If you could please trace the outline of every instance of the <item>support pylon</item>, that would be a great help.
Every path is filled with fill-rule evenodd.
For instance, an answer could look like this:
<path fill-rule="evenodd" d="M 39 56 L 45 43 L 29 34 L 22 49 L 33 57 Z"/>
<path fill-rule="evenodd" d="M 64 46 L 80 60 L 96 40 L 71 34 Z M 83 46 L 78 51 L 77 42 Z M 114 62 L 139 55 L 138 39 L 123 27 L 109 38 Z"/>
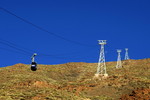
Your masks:
<path fill-rule="evenodd" d="M 121 54 L 121 50 L 117 50 L 118 54 L 117 63 L 116 68 L 122 68 L 121 57 L 120 52 Z"/>
<path fill-rule="evenodd" d="M 100 54 L 98 64 L 97 71 L 95 75 L 97 78 L 99 75 L 104 76 L 108 76 L 106 69 L 105 58 L 104 49 L 104 45 L 106 45 L 106 40 L 98 40 L 99 44 L 100 46 L 101 44 Z"/>
<path fill-rule="evenodd" d="M 126 50 L 125 54 L 125 58 L 123 59 L 128 60 L 129 59 L 128 50 L 128 48 L 125 48 L 125 52 Z"/>

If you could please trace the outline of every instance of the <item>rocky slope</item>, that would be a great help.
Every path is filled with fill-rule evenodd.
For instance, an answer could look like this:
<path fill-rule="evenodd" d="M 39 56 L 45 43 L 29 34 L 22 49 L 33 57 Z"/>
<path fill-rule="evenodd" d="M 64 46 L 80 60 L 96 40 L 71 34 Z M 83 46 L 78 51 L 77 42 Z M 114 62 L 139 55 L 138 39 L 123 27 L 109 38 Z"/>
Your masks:
<path fill-rule="evenodd" d="M 30 65 L 21 64 L 17 64 L 15 65 L 2 68 L 0 68 L 0 100 L 120 100 L 149 100 L 150 96 L 150 59 L 144 59 L 140 60 L 131 60 L 123 61 L 123 68 L 115 69 L 116 62 L 110 62 L 106 63 L 109 76 L 108 78 L 104 79 L 95 79 L 94 76 L 97 68 L 97 64 L 95 63 L 69 63 L 57 65 L 38 65 L 38 70 L 36 71 L 31 71 L 30 69 Z"/>

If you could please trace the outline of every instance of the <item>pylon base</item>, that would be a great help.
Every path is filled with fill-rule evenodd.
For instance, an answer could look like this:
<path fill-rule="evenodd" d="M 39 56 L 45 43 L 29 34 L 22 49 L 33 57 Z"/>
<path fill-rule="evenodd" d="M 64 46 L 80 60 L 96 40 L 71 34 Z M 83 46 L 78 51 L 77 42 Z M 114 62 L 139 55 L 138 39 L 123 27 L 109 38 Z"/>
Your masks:
<path fill-rule="evenodd" d="M 99 79 L 100 80 L 108 78 L 108 74 L 95 74 L 94 79 Z"/>

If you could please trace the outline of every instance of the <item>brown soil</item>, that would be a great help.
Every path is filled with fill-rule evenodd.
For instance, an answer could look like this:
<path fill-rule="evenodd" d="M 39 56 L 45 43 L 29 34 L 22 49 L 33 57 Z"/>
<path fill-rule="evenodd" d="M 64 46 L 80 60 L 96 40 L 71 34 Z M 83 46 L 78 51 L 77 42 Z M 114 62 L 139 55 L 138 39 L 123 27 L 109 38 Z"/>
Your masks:
<path fill-rule="evenodd" d="M 122 100 L 150 100 L 150 89 L 138 89 L 133 91 L 131 92 L 133 93 L 124 95 L 119 99 Z"/>

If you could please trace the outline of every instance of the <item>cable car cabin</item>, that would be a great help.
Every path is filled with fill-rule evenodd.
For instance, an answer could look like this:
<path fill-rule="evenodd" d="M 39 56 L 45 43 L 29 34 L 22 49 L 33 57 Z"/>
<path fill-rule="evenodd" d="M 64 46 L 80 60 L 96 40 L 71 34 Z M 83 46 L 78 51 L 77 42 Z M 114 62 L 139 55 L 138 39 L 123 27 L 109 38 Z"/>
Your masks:
<path fill-rule="evenodd" d="M 36 71 L 37 69 L 37 63 L 36 62 L 32 62 L 31 65 L 31 69 L 32 71 Z"/>

